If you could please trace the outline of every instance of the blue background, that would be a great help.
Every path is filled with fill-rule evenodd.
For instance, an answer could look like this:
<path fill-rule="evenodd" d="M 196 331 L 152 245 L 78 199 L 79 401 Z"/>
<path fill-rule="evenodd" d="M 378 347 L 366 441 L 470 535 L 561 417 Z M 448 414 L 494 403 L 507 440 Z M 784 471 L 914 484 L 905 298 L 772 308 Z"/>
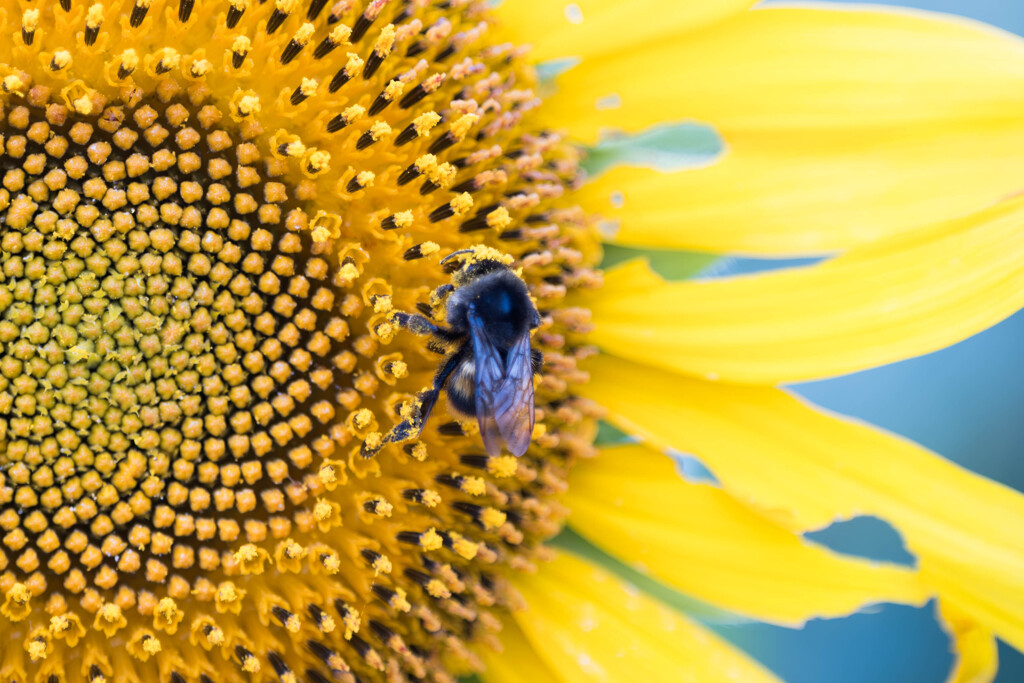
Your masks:
<path fill-rule="evenodd" d="M 793 387 L 802 395 L 824 407 L 865 420 L 908 437 L 977 472 L 1024 491 L 1024 344 L 1024 316 L 1023 312 L 984 333 L 941 352 L 846 377 Z M 922 609 L 888 606 L 841 620 L 813 622 L 800 632 L 761 625 L 728 626 L 718 629 L 778 673 L 788 683 L 943 683 L 952 661 L 948 640 L 934 620 L 934 605 Z M 864 519 L 836 526 L 815 537 L 835 548 L 875 558 L 908 561 L 897 534 L 878 520 Z M 1019 0 L 910 0 L 889 3 L 948 12 L 983 20 L 1024 36 L 1024 3 Z M 1024 682 L 1024 656 L 1007 646 L 1000 646 L 1001 668 L 997 683 Z M 748 272 L 784 264 L 734 260 L 714 273 Z"/>

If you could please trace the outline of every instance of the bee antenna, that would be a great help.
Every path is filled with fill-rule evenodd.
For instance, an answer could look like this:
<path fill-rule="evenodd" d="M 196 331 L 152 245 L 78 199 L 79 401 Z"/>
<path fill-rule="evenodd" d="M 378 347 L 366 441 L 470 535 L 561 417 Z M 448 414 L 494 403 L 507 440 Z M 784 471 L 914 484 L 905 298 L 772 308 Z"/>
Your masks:
<path fill-rule="evenodd" d="M 473 249 L 464 249 L 453 252 L 447 256 L 441 259 L 440 263 L 444 264 L 453 258 L 460 255 L 465 254 L 469 254 L 473 253 Z"/>

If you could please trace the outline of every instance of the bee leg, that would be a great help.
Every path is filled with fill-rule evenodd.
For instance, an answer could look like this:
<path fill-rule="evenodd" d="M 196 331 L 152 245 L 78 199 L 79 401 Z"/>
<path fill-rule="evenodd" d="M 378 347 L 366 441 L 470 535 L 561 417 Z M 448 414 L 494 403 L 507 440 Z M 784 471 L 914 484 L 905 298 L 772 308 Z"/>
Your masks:
<path fill-rule="evenodd" d="M 391 316 L 391 320 L 395 325 L 409 330 L 415 334 L 423 336 L 430 335 L 434 335 L 440 328 L 433 323 L 423 315 L 400 312 L 396 312 Z"/>
<path fill-rule="evenodd" d="M 534 374 L 540 374 L 542 368 L 543 362 L 543 355 L 540 351 L 535 349 L 531 349 L 531 361 L 532 369 Z"/>
<path fill-rule="evenodd" d="M 430 296 L 430 305 L 435 308 L 441 305 L 454 290 L 455 288 L 452 284 L 448 283 L 440 286 L 435 289 Z"/>
<path fill-rule="evenodd" d="M 360 453 L 366 458 L 373 457 L 385 445 L 389 443 L 400 443 L 417 437 L 421 432 L 425 423 L 431 412 L 448 377 L 461 360 L 461 354 L 455 353 L 449 356 L 440 367 L 435 375 L 432 387 L 418 394 L 415 403 L 407 410 L 402 411 L 403 419 L 389 430 L 376 448 L 369 448 L 365 443 Z"/>
<path fill-rule="evenodd" d="M 459 341 L 465 336 L 449 329 L 436 325 L 424 316 L 399 312 L 395 312 L 391 318 L 392 322 L 398 326 L 408 329 L 415 334 L 422 336 L 429 335 L 439 342 L 442 350 L 445 344 L 451 344 Z M 432 350 L 438 350 L 438 348 L 427 346 Z"/>

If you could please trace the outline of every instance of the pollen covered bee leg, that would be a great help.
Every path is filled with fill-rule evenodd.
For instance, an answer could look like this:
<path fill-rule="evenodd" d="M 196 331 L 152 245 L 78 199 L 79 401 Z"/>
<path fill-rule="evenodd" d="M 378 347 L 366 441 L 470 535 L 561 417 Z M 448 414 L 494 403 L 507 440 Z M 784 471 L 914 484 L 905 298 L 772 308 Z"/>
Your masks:
<path fill-rule="evenodd" d="M 540 374 L 543 366 L 543 356 L 542 352 L 536 349 L 531 349 L 531 360 L 532 370 L 534 374 Z"/>
<path fill-rule="evenodd" d="M 430 305 L 435 308 L 441 306 L 454 291 L 455 287 L 451 283 L 446 283 L 436 288 L 432 293 L 430 297 Z"/>
<path fill-rule="evenodd" d="M 423 315 L 397 312 L 392 315 L 392 322 L 399 327 L 405 328 L 417 335 L 424 336 L 428 335 L 443 343 L 453 343 L 462 339 L 464 335 L 449 329 L 436 325 Z"/>
<path fill-rule="evenodd" d="M 397 312 L 392 315 L 392 322 L 398 326 L 407 329 L 415 334 L 423 336 L 436 334 L 441 328 L 440 328 L 423 315 Z"/>
<path fill-rule="evenodd" d="M 435 374 L 432 387 L 417 394 L 415 401 L 410 404 L 402 410 L 402 420 L 389 430 L 381 442 L 381 446 L 390 443 L 400 443 L 417 437 L 421 432 L 449 376 L 462 360 L 463 353 L 453 353 L 446 359 Z M 364 457 L 371 457 L 380 451 L 378 449 L 364 452 Z"/>

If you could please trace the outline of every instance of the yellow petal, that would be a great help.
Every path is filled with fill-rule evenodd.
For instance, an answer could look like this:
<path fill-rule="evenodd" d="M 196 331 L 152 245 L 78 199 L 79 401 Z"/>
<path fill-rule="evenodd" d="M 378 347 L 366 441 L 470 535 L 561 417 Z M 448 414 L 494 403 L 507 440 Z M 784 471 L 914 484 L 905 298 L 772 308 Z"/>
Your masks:
<path fill-rule="evenodd" d="M 717 127 L 728 147 L 723 159 L 709 168 L 666 175 L 623 169 L 583 190 L 588 204 L 622 221 L 619 244 L 772 255 L 820 253 L 845 249 L 884 235 L 909 231 L 984 207 L 1024 186 L 1024 40 L 974 22 L 911 10 L 792 8 L 773 7 L 748 12 L 682 39 L 644 42 L 625 53 L 585 61 L 558 77 L 559 92 L 545 102 L 545 124 L 570 128 L 579 139 L 592 142 L 607 127 L 638 131 L 660 122 L 694 119 Z M 610 204 L 609 195 L 619 189 L 627 199 L 621 210 Z"/>
<path fill-rule="evenodd" d="M 715 635 L 619 581 L 610 574 L 566 553 L 562 553 L 552 562 L 541 566 L 536 576 L 517 574 L 512 580 L 526 599 L 529 608 L 515 614 L 515 619 L 532 646 L 546 663 L 566 682 L 598 681 L 604 683 L 643 681 L 647 683 L 676 683 L 680 681 L 765 683 L 778 681 L 770 673 Z"/>
<path fill-rule="evenodd" d="M 779 132 L 844 131 L 850 136 L 877 135 L 887 128 L 890 137 L 918 126 L 959 121 L 994 122 L 1020 121 L 1024 111 L 1024 40 L 976 22 L 911 10 L 792 8 L 767 8 L 739 14 L 733 19 L 687 36 L 640 43 L 636 49 L 587 60 L 558 77 L 559 92 L 545 103 L 544 115 L 561 127 L 571 120 L 573 133 L 592 141 L 601 127 L 614 126 L 636 131 L 661 121 L 693 118 L 716 125 L 729 141 L 732 133 L 743 131 Z M 601 109 L 598 104 L 614 94 L 621 105 Z"/>
<path fill-rule="evenodd" d="M 952 605 L 1021 650 L 1024 644 L 1024 495 L 972 473 L 906 440 L 854 422 L 825 414 L 778 389 L 704 382 L 602 355 L 587 365 L 592 376 L 582 392 L 608 409 L 610 421 L 663 447 L 672 447 L 699 457 L 730 492 L 796 531 L 825 527 L 834 520 L 874 514 L 894 525 L 918 559 L 921 578 Z"/>
<path fill-rule="evenodd" d="M 959 216 L 1002 199 L 1024 187 L 1024 126 L 1017 121 L 981 126 L 947 126 L 934 130 L 913 129 L 893 136 L 783 132 L 771 135 L 735 133 L 730 136 L 725 154 L 718 162 L 704 169 L 664 173 L 649 169 L 619 167 L 591 180 L 577 196 L 581 204 L 618 224 L 617 230 L 606 232 L 613 243 L 636 247 L 680 249 L 765 256 L 821 254 L 849 249 L 884 237 L 909 232 L 950 217 Z"/>
<path fill-rule="evenodd" d="M 570 526 L 595 545 L 692 596 L 730 610 L 764 620 L 796 626 L 815 616 L 843 616 L 869 603 L 896 602 L 923 604 L 929 596 L 914 572 L 894 565 L 883 565 L 837 555 L 800 537 L 742 504 L 717 487 L 683 481 L 668 457 L 639 443 L 603 449 L 599 458 L 575 466 L 564 501 L 571 511 Z"/>
<path fill-rule="evenodd" d="M 752 6 L 757 0 L 701 0 L 697 2 L 679 2 L 675 0 L 645 0 L 641 2 L 623 2 L 619 0 L 505 0 L 496 10 L 502 21 L 502 30 L 512 42 L 534 46 L 529 56 L 538 61 L 568 57 L 593 58 L 630 49 L 637 45 L 668 37 L 682 38 L 682 34 L 711 25 Z"/>
<path fill-rule="evenodd" d="M 501 633 L 499 635 L 502 651 L 498 653 L 487 649 L 481 653 L 486 669 L 479 677 L 486 683 L 522 683 L 526 681 L 530 683 L 566 683 L 542 660 L 515 622 L 509 619 L 504 621 Z"/>
<path fill-rule="evenodd" d="M 941 349 L 996 324 L 1024 305 L 1024 200 L 1016 199 L 971 217 L 867 246 L 814 266 L 734 278 L 653 284 L 650 275 L 636 283 L 637 269 L 608 271 L 601 293 L 589 300 L 595 328 L 590 340 L 613 355 L 704 378 L 736 382 L 773 384 L 827 377 L 860 370 Z"/>
<path fill-rule="evenodd" d="M 956 658 L 953 669 L 945 683 L 992 683 L 998 671 L 998 656 L 997 645 L 991 631 L 965 615 L 955 608 L 940 602 L 940 617 L 952 639 Z"/>

